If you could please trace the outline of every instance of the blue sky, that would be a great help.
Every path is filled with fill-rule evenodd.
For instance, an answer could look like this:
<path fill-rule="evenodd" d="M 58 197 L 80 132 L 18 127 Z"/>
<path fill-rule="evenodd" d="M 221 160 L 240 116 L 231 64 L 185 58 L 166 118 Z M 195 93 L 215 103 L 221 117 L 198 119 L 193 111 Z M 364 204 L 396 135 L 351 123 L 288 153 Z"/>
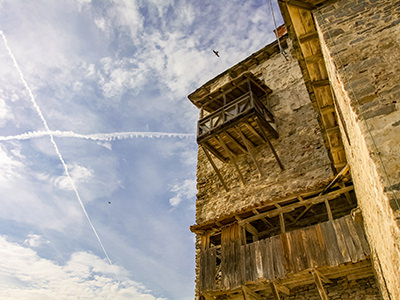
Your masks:
<path fill-rule="evenodd" d="M 40 0 L 34 1 L 0 0 L 0 29 L 8 43 L 8 50 L 4 39 L 0 37 L 0 299 L 194 299 L 194 237 L 188 226 L 195 223 L 196 123 L 198 112 L 185 96 L 213 77 L 274 40 L 272 20 L 268 0 L 209 0 L 137 0 Z M 77 191 L 111 261 L 110 265 L 82 209 Z M 69 172 L 68 177 L 47 131 L 45 120 Z M 222 57 L 216 58 L 211 49 L 217 49 Z"/>

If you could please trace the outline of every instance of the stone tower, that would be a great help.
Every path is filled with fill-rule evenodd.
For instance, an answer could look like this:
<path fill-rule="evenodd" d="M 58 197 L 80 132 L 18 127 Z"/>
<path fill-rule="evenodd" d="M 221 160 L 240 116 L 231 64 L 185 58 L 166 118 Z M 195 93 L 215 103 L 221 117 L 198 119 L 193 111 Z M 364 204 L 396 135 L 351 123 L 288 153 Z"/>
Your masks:
<path fill-rule="evenodd" d="M 188 96 L 191 102 L 200 109 L 197 140 L 199 145 L 197 179 L 196 224 L 190 228 L 196 235 L 196 299 L 400 299 L 400 233 L 399 229 L 400 193 L 400 115 L 399 111 L 400 91 L 400 0 L 347 0 L 335 1 L 313 0 L 278 0 L 288 31 L 280 40 L 286 55 L 281 54 L 277 42 L 272 43 L 208 82 Z"/>

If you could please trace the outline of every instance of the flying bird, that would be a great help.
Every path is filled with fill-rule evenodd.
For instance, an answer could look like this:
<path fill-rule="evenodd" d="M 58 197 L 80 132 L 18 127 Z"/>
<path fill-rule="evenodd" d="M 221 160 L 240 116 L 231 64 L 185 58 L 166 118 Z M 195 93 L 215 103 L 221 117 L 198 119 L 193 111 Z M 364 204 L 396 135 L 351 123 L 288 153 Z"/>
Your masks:
<path fill-rule="evenodd" d="M 213 50 L 214 54 L 218 57 L 221 57 L 219 55 L 219 51 Z"/>
<path fill-rule="evenodd" d="M 111 204 L 111 201 L 108 201 L 108 204 Z"/>

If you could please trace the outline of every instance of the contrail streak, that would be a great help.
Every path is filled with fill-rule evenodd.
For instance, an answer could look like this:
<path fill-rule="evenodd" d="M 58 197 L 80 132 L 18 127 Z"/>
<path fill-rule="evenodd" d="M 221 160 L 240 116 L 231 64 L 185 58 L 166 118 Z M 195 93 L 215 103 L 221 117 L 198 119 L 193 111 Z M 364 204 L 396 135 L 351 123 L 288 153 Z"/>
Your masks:
<path fill-rule="evenodd" d="M 17 62 L 15 57 L 10 48 L 7 41 L 6 37 L 0 29 L 0 34 L 3 40 L 9 55 L 12 60 L 15 67 L 19 75 L 21 81 L 28 92 L 31 101 L 35 109 L 41 120 L 44 127 L 49 134 L 51 142 L 52 143 L 60 161 L 64 168 L 65 173 L 68 178 L 83 212 L 87 219 L 89 224 L 99 243 L 110 265 L 112 263 L 94 226 L 91 220 L 81 199 L 80 195 L 70 174 L 67 166 L 61 154 L 47 123 L 47 122 L 42 113 L 30 88 L 25 80 L 22 72 Z"/>
<path fill-rule="evenodd" d="M 0 141 L 21 140 L 27 140 L 35 138 L 39 138 L 45 136 L 61 137 L 70 138 L 77 138 L 96 141 L 109 141 L 129 139 L 140 138 L 161 138 L 165 137 L 172 138 L 191 138 L 195 136 L 194 134 L 182 133 L 153 132 L 123 132 L 103 133 L 85 134 L 81 134 L 70 131 L 63 131 L 55 130 L 53 131 L 32 131 L 23 133 L 18 135 L 8 136 L 0 136 Z"/>

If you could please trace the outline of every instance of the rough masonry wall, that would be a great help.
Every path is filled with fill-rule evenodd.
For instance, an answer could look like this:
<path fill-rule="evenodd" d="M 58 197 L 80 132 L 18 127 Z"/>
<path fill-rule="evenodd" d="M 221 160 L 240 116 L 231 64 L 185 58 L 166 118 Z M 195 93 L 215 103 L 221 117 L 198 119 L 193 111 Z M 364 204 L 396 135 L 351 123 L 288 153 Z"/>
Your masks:
<path fill-rule="evenodd" d="M 363 279 L 348 281 L 347 278 L 336 280 L 329 284 L 324 284 L 324 288 L 329 299 L 332 300 L 378 300 L 382 299 L 382 298 L 376 285 L 375 278 L 373 277 L 363 278 Z M 315 285 L 314 284 L 310 285 L 304 286 L 291 290 L 291 294 L 289 297 L 285 297 L 284 299 L 293 300 L 320 300 L 321 298 Z"/>
<path fill-rule="evenodd" d="M 271 151 L 267 145 L 262 145 L 257 148 L 257 159 L 267 175 L 261 179 L 249 155 L 240 156 L 238 164 L 247 184 L 242 185 L 232 164 L 219 162 L 214 158 L 221 173 L 230 189 L 229 193 L 225 191 L 211 165 L 208 161 L 203 151 L 199 149 L 197 173 L 197 187 L 196 220 L 198 224 L 218 217 L 234 213 L 268 201 L 316 189 L 326 185 L 331 180 L 333 175 L 329 158 L 325 147 L 317 120 L 317 115 L 313 108 L 303 80 L 301 72 L 296 59 L 290 55 L 288 62 L 281 54 L 278 53 L 256 66 L 250 71 L 257 76 L 262 76 L 267 86 L 271 88 L 273 92 L 269 97 L 268 106 L 275 117 L 279 138 L 271 140 L 286 170 L 281 171 Z M 230 80 L 227 74 L 217 80 L 211 88 L 212 91 Z"/>
<path fill-rule="evenodd" d="M 313 14 L 316 22 L 329 75 L 336 97 L 338 114 L 342 115 L 341 131 L 344 138 L 346 130 L 350 140 L 343 139 L 346 147 L 347 158 L 350 164 L 356 193 L 364 218 L 366 230 L 373 253 L 374 262 L 383 295 L 387 299 L 400 299 L 400 192 L 400 49 L 400 0 L 342 0 L 323 7 Z"/>

